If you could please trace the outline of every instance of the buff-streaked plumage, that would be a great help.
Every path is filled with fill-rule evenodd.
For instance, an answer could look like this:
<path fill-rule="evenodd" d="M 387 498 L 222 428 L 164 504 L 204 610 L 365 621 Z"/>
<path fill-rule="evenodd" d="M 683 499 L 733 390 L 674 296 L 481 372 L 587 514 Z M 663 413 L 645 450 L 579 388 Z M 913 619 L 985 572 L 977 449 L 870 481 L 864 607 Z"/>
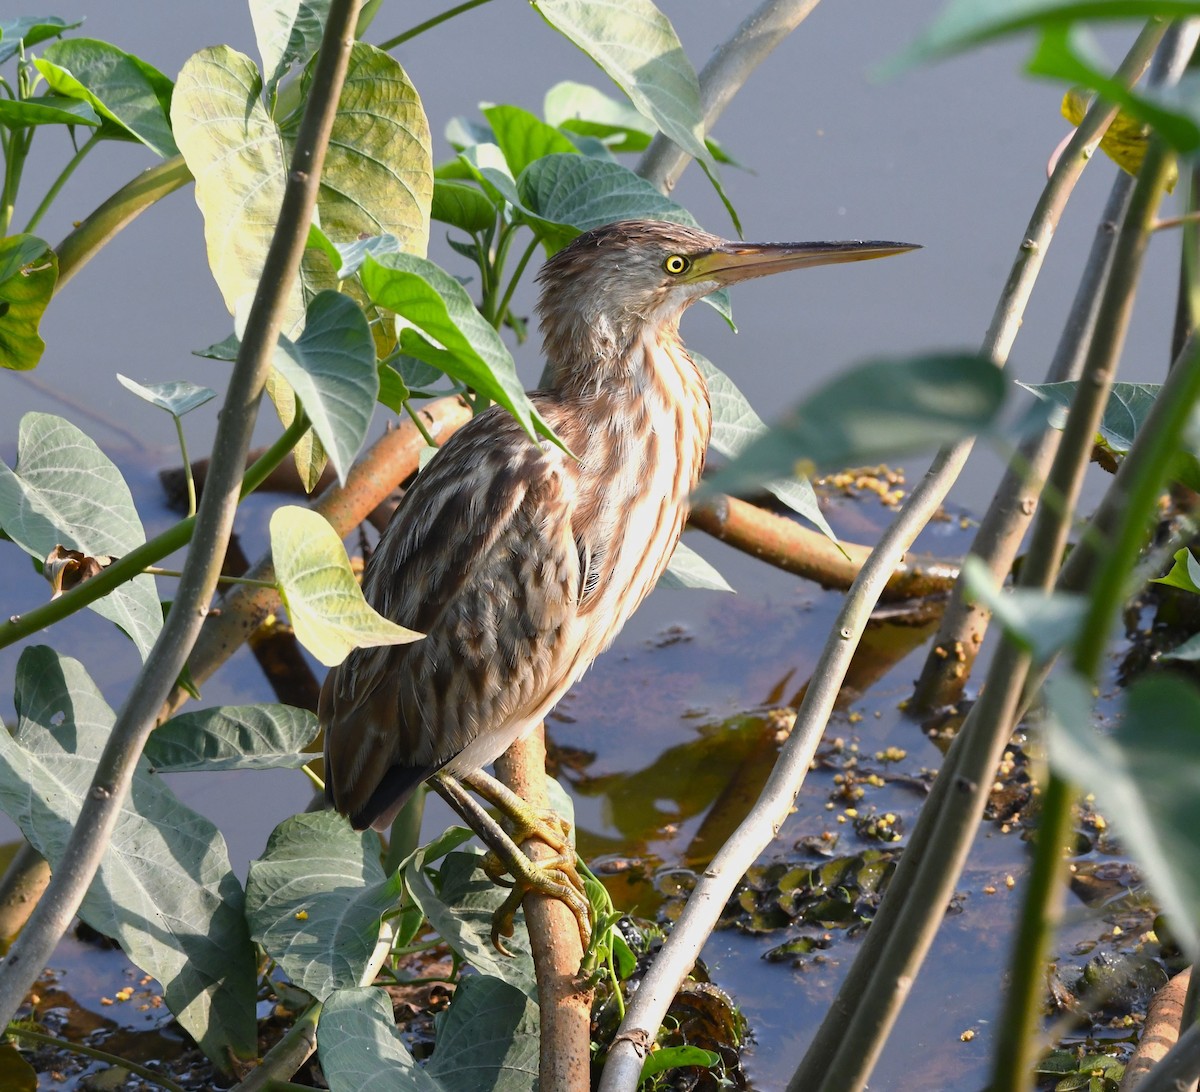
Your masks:
<path fill-rule="evenodd" d="M 548 442 L 534 444 L 504 410 L 491 408 L 453 435 L 415 481 L 392 518 L 369 564 L 363 587 L 368 599 L 384 616 L 427 635 L 413 644 L 358 650 L 327 676 L 319 711 L 325 734 L 327 796 L 358 827 L 385 826 L 415 787 L 437 770 L 461 775 L 486 765 L 536 725 L 612 640 L 661 575 L 683 529 L 688 496 L 700 477 L 711 426 L 709 391 L 678 337 L 678 319 L 688 305 L 725 283 L 796 266 L 898 253 L 904 244 L 734 245 L 695 228 L 631 220 L 587 232 L 545 264 L 540 309 L 549 383 L 532 401 L 572 454 Z M 669 271 L 681 255 L 682 272 Z"/>

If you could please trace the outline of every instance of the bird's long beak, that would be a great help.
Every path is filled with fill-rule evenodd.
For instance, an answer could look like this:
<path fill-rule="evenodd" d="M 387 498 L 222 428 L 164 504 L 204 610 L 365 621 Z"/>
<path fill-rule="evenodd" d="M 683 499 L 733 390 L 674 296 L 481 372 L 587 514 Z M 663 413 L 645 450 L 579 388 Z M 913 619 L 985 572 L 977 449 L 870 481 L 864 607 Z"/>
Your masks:
<path fill-rule="evenodd" d="M 792 243 L 752 243 L 730 242 L 694 258 L 688 273 L 688 280 L 712 280 L 727 284 L 788 270 L 811 266 L 876 259 L 921 248 L 916 244 L 880 241 L 855 241 Z"/>

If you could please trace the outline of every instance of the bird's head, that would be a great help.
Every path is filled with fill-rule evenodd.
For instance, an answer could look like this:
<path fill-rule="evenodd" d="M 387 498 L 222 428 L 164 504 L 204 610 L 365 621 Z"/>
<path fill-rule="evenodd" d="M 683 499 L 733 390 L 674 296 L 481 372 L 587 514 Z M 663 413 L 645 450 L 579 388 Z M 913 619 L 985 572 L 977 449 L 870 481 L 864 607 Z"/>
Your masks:
<path fill-rule="evenodd" d="M 658 333 L 676 330 L 679 316 L 691 303 L 726 285 L 791 269 L 884 257 L 917 248 L 911 244 L 875 241 L 791 243 L 752 243 L 729 241 L 691 226 L 659 221 L 629 219 L 586 231 L 545 263 L 538 277 L 543 287 L 538 307 L 550 360 L 609 352 L 620 355 L 648 327 Z"/>

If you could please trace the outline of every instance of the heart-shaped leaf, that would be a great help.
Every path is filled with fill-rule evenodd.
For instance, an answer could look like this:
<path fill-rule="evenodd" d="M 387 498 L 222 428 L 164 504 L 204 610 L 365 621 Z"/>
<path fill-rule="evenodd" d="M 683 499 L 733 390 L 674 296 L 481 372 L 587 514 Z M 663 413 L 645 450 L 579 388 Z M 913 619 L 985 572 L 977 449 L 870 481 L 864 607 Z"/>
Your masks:
<path fill-rule="evenodd" d="M 327 521 L 316 512 L 295 506 L 283 506 L 274 512 L 269 525 L 276 578 L 298 640 L 322 663 L 330 667 L 340 664 L 353 648 L 408 643 L 423 636 L 385 619 L 367 603 L 351 569 L 343 544 Z"/>
<path fill-rule="evenodd" d="M 117 939 L 131 960 L 162 982 L 167 1006 L 210 1057 L 225 1067 L 229 1051 L 244 1059 L 255 1055 L 256 959 L 243 914 L 243 891 L 231 868 L 224 840 L 215 825 L 183 804 L 142 759 L 134 775 L 131 794 L 120 809 L 105 855 L 80 909 L 80 917 L 100 933 Z M 0 732 L 0 802 L 35 849 L 57 868 L 115 720 L 113 713 L 80 664 L 40 645 L 25 650 L 18 665 L 15 698 L 18 720 L 16 733 Z"/>
<path fill-rule="evenodd" d="M 379 837 L 371 832 L 354 832 L 344 817 L 329 811 L 297 815 L 282 822 L 271 835 L 262 857 L 251 862 L 247 879 L 246 914 L 252 937 L 276 960 L 292 982 L 322 1000 L 338 989 L 362 985 L 380 937 L 382 917 L 398 906 L 403 891 L 399 871 L 386 876 L 379 860 Z"/>
<path fill-rule="evenodd" d="M 117 468 L 84 433 L 62 418 L 32 412 L 23 418 L 19 429 L 17 467 L 13 471 L 0 461 L 0 526 L 9 537 L 41 563 L 59 544 L 92 556 L 120 556 L 145 543 L 145 535 L 129 489 Z M 162 613 L 153 576 L 141 574 L 90 605 L 93 610 L 120 626 L 131 637 L 144 660 L 162 628 Z"/>

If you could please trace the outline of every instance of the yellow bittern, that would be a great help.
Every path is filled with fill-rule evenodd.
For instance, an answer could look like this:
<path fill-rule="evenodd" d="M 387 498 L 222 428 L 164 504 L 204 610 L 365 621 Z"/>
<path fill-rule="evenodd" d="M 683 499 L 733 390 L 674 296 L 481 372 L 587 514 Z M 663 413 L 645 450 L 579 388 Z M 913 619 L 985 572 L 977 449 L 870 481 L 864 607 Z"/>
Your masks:
<path fill-rule="evenodd" d="M 477 416 L 447 441 L 405 494 L 368 565 L 363 584 L 367 598 L 384 616 L 426 635 L 413 644 L 356 650 L 327 677 L 321 696 L 328 800 L 359 829 L 385 829 L 415 788 L 429 778 L 457 808 L 466 794 L 451 778 L 464 777 L 478 791 L 477 771 L 534 728 L 613 639 L 660 577 L 682 532 L 690 495 L 702 472 L 712 422 L 707 384 L 681 343 L 680 315 L 692 303 L 724 285 L 785 270 L 883 257 L 915 248 L 907 244 L 865 241 L 771 244 L 732 243 L 700 230 L 667 222 L 623 221 L 587 231 L 544 264 L 539 307 L 547 368 L 547 385 L 530 398 L 572 454 L 547 441 L 535 445 L 507 412 L 496 406 Z M 569 863 L 558 865 L 543 888 L 569 900 L 577 880 Z M 537 834 L 563 852 L 563 839 L 543 829 Z"/>

